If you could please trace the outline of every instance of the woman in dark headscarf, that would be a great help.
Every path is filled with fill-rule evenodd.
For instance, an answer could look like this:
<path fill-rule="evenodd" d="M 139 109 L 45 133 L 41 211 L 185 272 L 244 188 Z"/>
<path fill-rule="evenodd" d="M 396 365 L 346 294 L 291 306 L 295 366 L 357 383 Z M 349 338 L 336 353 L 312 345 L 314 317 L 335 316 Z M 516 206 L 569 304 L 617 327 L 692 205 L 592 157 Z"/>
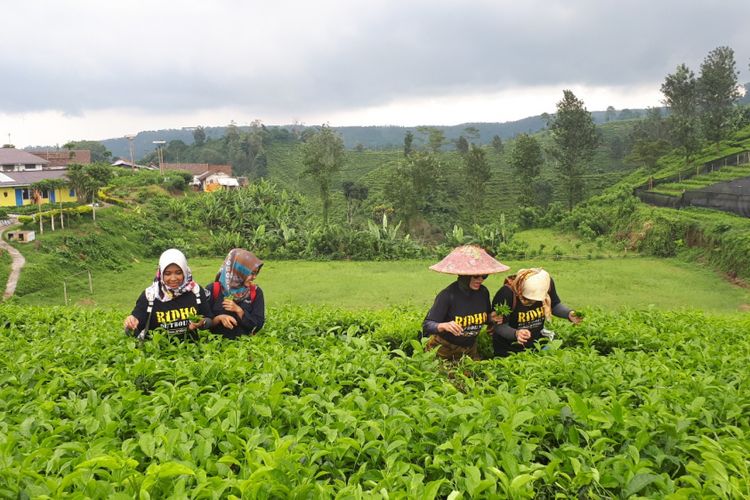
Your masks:
<path fill-rule="evenodd" d="M 236 248 L 229 252 L 213 283 L 208 286 L 209 306 L 214 316 L 212 332 L 220 334 L 226 338 L 233 339 L 248 334 L 255 334 L 263 327 L 265 320 L 265 308 L 263 292 L 254 282 L 263 265 L 263 261 L 247 250 Z"/>
<path fill-rule="evenodd" d="M 135 332 L 139 338 L 146 339 L 148 331 L 160 328 L 171 334 L 186 337 L 195 337 L 192 333 L 196 329 L 210 327 L 212 314 L 208 307 L 205 291 L 193 281 L 191 272 L 184 255 L 179 249 L 169 249 L 162 253 L 159 260 L 159 266 L 153 283 L 141 293 L 132 312 L 124 321 L 125 328 Z M 198 321 L 192 321 L 197 315 L 203 317 Z"/>
<path fill-rule="evenodd" d="M 423 334 L 431 336 L 424 349 L 429 350 L 436 349 L 439 357 L 454 361 L 464 356 L 469 356 L 476 360 L 480 359 L 477 346 L 478 335 L 484 325 L 489 325 L 491 309 L 489 291 L 483 284 L 488 275 L 507 271 L 509 267 L 494 259 L 478 246 L 467 245 L 456 248 L 440 262 L 430 267 L 433 271 L 457 275 L 457 280 L 440 292 L 435 299 L 434 303 L 423 321 Z"/>

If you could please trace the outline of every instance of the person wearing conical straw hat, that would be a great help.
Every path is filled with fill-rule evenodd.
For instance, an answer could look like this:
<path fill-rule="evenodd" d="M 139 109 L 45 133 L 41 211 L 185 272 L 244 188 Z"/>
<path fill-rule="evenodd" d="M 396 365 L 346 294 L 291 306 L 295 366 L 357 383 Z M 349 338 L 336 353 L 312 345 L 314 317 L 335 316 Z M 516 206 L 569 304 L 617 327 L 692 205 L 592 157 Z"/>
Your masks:
<path fill-rule="evenodd" d="M 439 293 L 423 322 L 422 329 L 424 336 L 430 335 L 425 350 L 437 349 L 437 355 L 444 359 L 455 361 L 464 356 L 468 356 L 475 360 L 480 360 L 477 347 L 477 338 L 483 326 L 489 323 L 491 308 L 489 291 L 483 284 L 488 275 L 507 271 L 509 267 L 496 260 L 480 247 L 472 245 L 464 245 L 456 248 L 442 260 L 429 268 L 440 273 L 457 275 L 457 280 Z"/>
<path fill-rule="evenodd" d="M 520 269 L 515 275 L 507 277 L 505 282 L 495 295 L 492 302 L 493 308 L 503 310 L 501 314 L 493 312 L 494 331 L 493 335 L 493 348 L 495 356 L 505 357 L 514 352 L 521 352 L 532 347 L 543 336 L 544 322 L 554 316 L 567 319 L 574 324 L 580 323 L 582 318 L 560 301 L 554 282 L 547 271 L 541 268 Z"/>

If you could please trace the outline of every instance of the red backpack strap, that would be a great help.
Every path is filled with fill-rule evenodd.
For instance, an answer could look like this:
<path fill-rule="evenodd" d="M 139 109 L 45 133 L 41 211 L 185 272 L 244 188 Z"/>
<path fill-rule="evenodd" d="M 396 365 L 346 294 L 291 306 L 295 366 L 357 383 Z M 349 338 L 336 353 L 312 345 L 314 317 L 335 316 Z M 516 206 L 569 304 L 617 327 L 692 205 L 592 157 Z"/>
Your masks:
<path fill-rule="evenodd" d="M 249 296 L 251 304 L 255 300 L 257 292 L 256 290 L 257 288 L 255 284 L 250 284 L 249 291 Z"/>

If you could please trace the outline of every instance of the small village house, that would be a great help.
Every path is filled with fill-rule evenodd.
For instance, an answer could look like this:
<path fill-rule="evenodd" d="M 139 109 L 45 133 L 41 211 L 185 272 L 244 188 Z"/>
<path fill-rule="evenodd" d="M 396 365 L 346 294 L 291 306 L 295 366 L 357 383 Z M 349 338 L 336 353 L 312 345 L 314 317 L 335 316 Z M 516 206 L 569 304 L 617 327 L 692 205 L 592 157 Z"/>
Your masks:
<path fill-rule="evenodd" d="M 0 148 L 0 206 L 9 207 L 26 205 L 34 203 L 34 193 L 31 185 L 46 180 L 66 180 L 67 170 L 62 168 L 54 169 L 49 168 L 49 161 L 31 153 L 13 148 Z M 52 190 L 42 190 L 39 194 L 42 202 L 52 203 L 76 201 L 75 191 L 65 187 Z"/>
<path fill-rule="evenodd" d="M 221 165 L 202 163 L 165 163 L 163 166 L 165 170 L 179 170 L 186 171 L 194 175 L 192 184 L 196 190 L 209 192 L 221 189 L 230 189 L 238 187 L 241 185 L 238 179 L 232 176 L 232 169 L 231 165 Z"/>

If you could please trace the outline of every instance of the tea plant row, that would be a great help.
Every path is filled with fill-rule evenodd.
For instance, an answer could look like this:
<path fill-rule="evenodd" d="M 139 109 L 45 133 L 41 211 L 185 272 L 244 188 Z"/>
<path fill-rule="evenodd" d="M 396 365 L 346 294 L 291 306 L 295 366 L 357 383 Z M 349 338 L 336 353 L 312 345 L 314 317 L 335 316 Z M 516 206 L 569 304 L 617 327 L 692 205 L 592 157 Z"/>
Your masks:
<path fill-rule="evenodd" d="M 122 335 L 120 313 L 66 308 L 38 308 L 4 305 L 0 310 L 0 497 L 80 496 L 102 498 L 220 497 L 287 498 L 466 498 L 490 496 L 520 498 L 650 496 L 677 498 L 750 496 L 749 379 L 746 364 L 750 355 L 749 318 L 738 316 L 709 316 L 696 312 L 629 311 L 589 313 L 583 326 L 556 325 L 560 339 L 551 349 L 502 359 L 443 366 L 415 340 L 423 312 L 402 309 L 357 313 L 329 310 L 275 309 L 262 335 L 231 343 L 207 338 L 199 343 L 174 343 L 160 336 L 142 345 Z"/>

